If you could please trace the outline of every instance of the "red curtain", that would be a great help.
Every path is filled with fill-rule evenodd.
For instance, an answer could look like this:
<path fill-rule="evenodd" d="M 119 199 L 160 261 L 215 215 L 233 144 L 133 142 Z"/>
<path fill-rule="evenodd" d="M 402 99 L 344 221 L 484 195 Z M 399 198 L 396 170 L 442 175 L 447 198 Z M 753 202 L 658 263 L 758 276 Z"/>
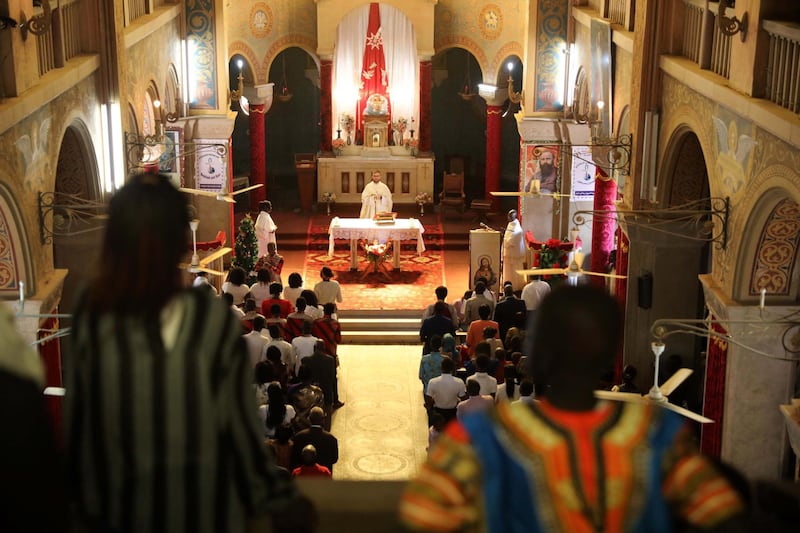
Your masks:
<path fill-rule="evenodd" d="M 330 152 L 332 149 L 332 92 L 332 68 L 333 64 L 332 60 L 325 59 L 320 61 L 320 98 L 321 132 L 320 149 L 324 152 Z"/>
<path fill-rule="evenodd" d="M 419 101 L 420 109 L 419 132 L 419 151 L 428 153 L 431 149 L 431 101 L 432 83 L 431 79 L 432 67 L 432 62 L 429 60 L 419 62 L 420 87 Z"/>
<path fill-rule="evenodd" d="M 503 110 L 502 106 L 487 105 L 486 152 L 485 175 L 485 199 L 491 199 L 493 211 L 499 207 L 498 198 L 490 195 L 491 191 L 499 191 L 500 181 L 501 145 L 501 133 L 502 129 L 501 116 Z"/>
<path fill-rule="evenodd" d="M 619 226 L 617 230 L 616 272 L 618 275 L 627 275 L 628 265 L 629 239 Z M 625 313 L 627 302 L 627 278 L 615 280 L 614 290 L 615 296 L 621 308 Z M 623 348 L 620 347 L 617 358 L 615 368 L 615 383 L 620 383 L 622 378 L 623 358 Z"/>
<path fill-rule="evenodd" d="M 598 272 L 605 272 L 610 258 L 610 254 L 614 247 L 614 240 L 616 221 L 615 217 L 607 216 L 594 216 L 592 230 L 591 271 Z M 614 211 L 617 195 L 617 189 L 616 182 L 608 177 L 602 169 L 597 168 L 595 179 L 594 204 L 592 208 L 596 211 Z M 592 283 L 602 286 L 606 283 L 605 278 L 598 276 L 590 276 Z"/>
<path fill-rule="evenodd" d="M 252 104 L 251 102 L 249 120 L 250 144 L 250 185 L 261 184 L 265 186 L 251 191 L 249 195 L 251 211 L 258 212 L 259 202 L 265 200 L 267 196 L 266 185 L 265 127 L 264 104 Z"/>
<path fill-rule="evenodd" d="M 719 459 L 721 452 L 723 422 L 726 367 L 728 344 L 724 339 L 709 337 L 703 410 L 703 415 L 714 420 L 714 424 L 703 424 L 701 428 L 701 449 L 702 453 Z M 727 333 L 725 329 L 718 324 L 712 324 L 712 330 L 722 335 Z"/>
<path fill-rule="evenodd" d="M 388 99 L 388 74 L 386 70 L 383 42 L 380 24 L 380 15 L 379 4 L 372 2 L 370 6 L 369 19 L 362 66 L 360 89 L 360 96 L 356 112 L 356 120 L 357 138 L 363 138 L 363 112 L 370 97 L 374 94 L 381 94 Z M 391 120 L 391 107 L 390 102 L 387 111 L 389 123 Z"/>
<path fill-rule="evenodd" d="M 45 387 L 63 387 L 60 348 L 60 339 L 54 339 L 39 344 L 38 349 L 41 360 L 45 370 Z M 62 397 L 54 396 L 45 396 L 45 401 L 53 426 L 55 434 L 60 438 L 62 434 Z M 59 327 L 58 318 L 50 317 L 43 322 L 37 335 L 38 340 L 52 335 Z M 53 315 L 57 313 L 57 309 L 52 311 Z"/>

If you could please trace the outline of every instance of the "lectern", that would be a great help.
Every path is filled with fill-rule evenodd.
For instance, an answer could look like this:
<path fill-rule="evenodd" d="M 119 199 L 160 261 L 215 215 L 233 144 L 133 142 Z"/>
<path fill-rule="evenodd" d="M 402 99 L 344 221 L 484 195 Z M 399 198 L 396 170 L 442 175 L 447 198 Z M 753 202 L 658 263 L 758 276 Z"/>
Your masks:
<path fill-rule="evenodd" d="M 299 153 L 294 156 L 297 175 L 298 185 L 301 207 L 305 211 L 310 211 L 312 206 L 316 181 L 316 154 L 310 153 Z"/>

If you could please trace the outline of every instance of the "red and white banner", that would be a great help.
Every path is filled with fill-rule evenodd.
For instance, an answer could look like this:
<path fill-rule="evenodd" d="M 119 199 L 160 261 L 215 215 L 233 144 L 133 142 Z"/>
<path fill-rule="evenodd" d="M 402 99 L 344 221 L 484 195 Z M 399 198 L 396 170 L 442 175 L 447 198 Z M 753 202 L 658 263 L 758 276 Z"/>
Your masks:
<path fill-rule="evenodd" d="M 391 108 L 389 104 L 388 87 L 389 83 L 386 68 L 382 33 L 381 28 L 379 4 L 374 2 L 370 6 L 369 20 L 365 43 L 360 84 L 359 100 L 356 111 L 356 122 L 357 138 L 363 138 L 363 116 L 367 107 L 372 106 L 366 114 L 387 115 L 387 121 L 391 123 Z M 379 107 L 378 101 L 385 102 L 385 106 Z M 373 98 L 375 94 L 380 96 L 377 99 Z"/>

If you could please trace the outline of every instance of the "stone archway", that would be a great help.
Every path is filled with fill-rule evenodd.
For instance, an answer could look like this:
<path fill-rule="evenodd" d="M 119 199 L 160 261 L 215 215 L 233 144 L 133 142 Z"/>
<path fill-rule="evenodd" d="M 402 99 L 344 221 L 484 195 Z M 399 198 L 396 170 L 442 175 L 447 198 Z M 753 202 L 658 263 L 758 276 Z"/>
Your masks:
<path fill-rule="evenodd" d="M 667 216 L 635 221 L 627 225 L 629 239 L 628 280 L 626 331 L 625 336 L 625 362 L 636 366 L 640 373 L 639 386 L 646 390 L 653 382 L 653 357 L 649 347 L 651 340 L 650 327 L 657 319 L 700 319 L 705 315 L 703 291 L 698 277 L 711 271 L 711 244 L 701 239 L 687 238 L 686 235 L 697 235 L 683 223 L 670 223 Z M 662 161 L 658 181 L 658 208 L 664 209 L 709 197 L 708 166 L 698 137 L 689 127 L 681 126 L 669 137 Z M 670 336 L 662 360 L 662 376 L 668 377 L 674 365 L 691 368 L 696 372 L 673 396 L 672 400 L 696 412 L 701 410 L 705 362 L 706 340 L 689 335 Z M 677 356 L 672 363 L 670 356 Z"/>
<path fill-rule="evenodd" d="M 61 214 L 56 210 L 53 217 L 59 219 L 54 222 L 53 249 L 54 265 L 56 269 L 67 269 L 69 273 L 65 279 L 60 307 L 64 313 L 72 313 L 77 297 L 92 273 L 91 267 L 99 253 L 104 221 L 86 216 L 70 217 Z M 66 128 L 59 148 L 54 189 L 59 201 L 69 203 L 71 197 L 76 200 L 102 201 L 103 197 L 100 185 L 100 180 L 90 136 L 83 122 L 75 121 Z M 65 320 L 65 326 L 70 322 Z"/>

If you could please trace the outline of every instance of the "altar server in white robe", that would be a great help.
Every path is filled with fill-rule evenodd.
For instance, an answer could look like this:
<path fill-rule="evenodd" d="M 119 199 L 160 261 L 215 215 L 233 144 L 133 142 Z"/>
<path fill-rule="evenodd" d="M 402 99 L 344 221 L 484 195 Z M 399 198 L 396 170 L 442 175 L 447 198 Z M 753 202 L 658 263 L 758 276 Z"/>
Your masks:
<path fill-rule="evenodd" d="M 508 214 L 508 223 L 503 240 L 503 283 L 510 281 L 516 291 L 520 289 L 524 286 L 524 281 L 522 277 L 515 272 L 523 267 L 526 251 L 523 231 L 517 217 L 517 210 L 510 210 Z"/>
<path fill-rule="evenodd" d="M 260 211 L 254 226 L 258 244 L 258 250 L 259 258 L 268 255 L 268 244 L 274 242 L 277 246 L 275 233 L 278 228 L 271 217 L 272 204 L 269 200 L 259 202 L 259 207 Z"/>
<path fill-rule="evenodd" d="M 391 212 L 393 204 L 392 198 L 392 194 L 387 185 L 381 182 L 381 171 L 373 171 L 371 180 L 364 188 L 362 192 L 362 206 L 360 214 L 360 218 L 366 218 L 370 219 L 374 218 L 375 214 L 381 212 Z"/>

